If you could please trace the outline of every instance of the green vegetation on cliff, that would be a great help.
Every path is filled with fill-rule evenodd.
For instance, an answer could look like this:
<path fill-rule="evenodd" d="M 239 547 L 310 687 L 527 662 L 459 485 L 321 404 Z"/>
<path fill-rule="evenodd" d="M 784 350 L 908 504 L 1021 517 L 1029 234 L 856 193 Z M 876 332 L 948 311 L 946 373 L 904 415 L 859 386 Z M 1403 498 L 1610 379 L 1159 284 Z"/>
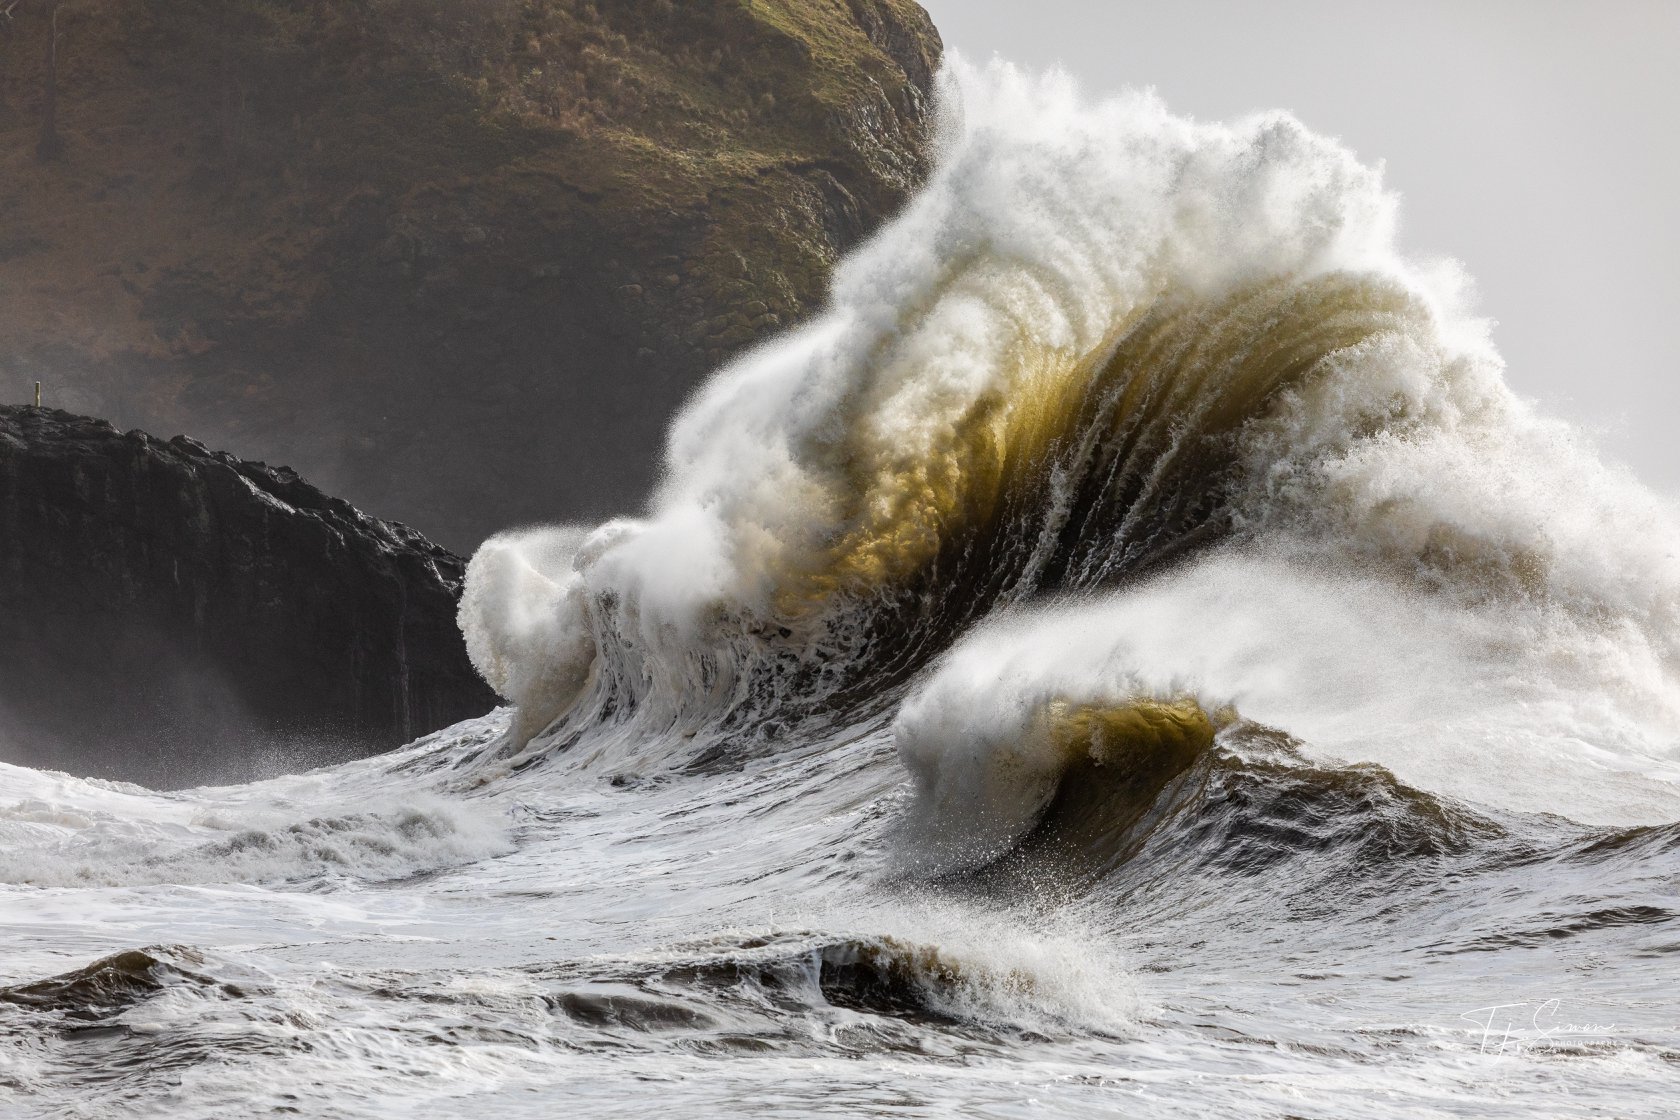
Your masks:
<path fill-rule="evenodd" d="M 670 411 L 710 367 L 808 312 L 821 298 L 832 261 L 898 207 L 924 174 L 931 78 L 940 43 L 924 12 L 906 0 L 64 0 L 58 5 L 57 158 L 38 155 L 50 4 L 25 0 L 0 27 L 0 393 L 19 399 L 38 376 L 53 403 L 159 431 L 184 431 L 243 455 L 285 461 L 376 513 L 405 519 L 461 548 L 503 523 L 596 513 L 632 502 L 651 479 L 659 436 Z"/>

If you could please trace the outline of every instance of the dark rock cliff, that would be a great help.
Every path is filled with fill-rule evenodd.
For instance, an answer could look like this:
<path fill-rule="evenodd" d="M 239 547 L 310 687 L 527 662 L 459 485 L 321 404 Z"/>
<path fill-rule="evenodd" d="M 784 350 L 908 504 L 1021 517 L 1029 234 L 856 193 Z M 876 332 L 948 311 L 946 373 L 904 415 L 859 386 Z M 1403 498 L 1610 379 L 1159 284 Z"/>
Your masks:
<path fill-rule="evenodd" d="M 832 262 L 897 209 L 924 176 L 938 36 L 923 10 L 907 0 L 82 0 L 59 8 L 57 158 L 38 159 L 48 27 L 44 4 L 24 4 L 0 25 L 0 399 L 25 400 L 39 377 L 48 402 L 153 430 L 185 431 L 244 456 L 292 462 L 332 492 L 412 524 L 459 550 L 504 525 L 621 512 L 647 490 L 669 414 L 714 365 L 804 316 L 822 300 Z"/>
<path fill-rule="evenodd" d="M 454 618 L 464 562 L 405 526 L 374 519 L 309 485 L 289 469 L 242 461 L 180 436 L 167 442 L 63 411 L 0 407 L 0 733 L 5 761 L 165 785 L 248 776 L 272 752 L 274 766 L 321 762 L 400 744 L 422 733 L 488 711 L 497 701 L 470 666 Z"/>

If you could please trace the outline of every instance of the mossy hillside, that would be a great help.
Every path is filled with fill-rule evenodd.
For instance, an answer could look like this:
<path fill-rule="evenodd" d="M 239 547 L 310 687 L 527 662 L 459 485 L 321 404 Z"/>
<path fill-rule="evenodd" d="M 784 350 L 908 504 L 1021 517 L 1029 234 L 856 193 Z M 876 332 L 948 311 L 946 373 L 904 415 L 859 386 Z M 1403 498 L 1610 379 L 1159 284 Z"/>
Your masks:
<path fill-rule="evenodd" d="M 820 298 L 835 256 L 895 209 L 924 172 L 928 83 L 939 43 L 921 10 L 900 0 L 566 2 L 562 0 L 230 0 L 75 0 L 60 15 L 62 161 L 41 165 L 31 154 L 40 69 L 38 17 L 21 18 L 0 37 L 0 249 L 0 279 L 9 308 L 0 326 L 0 377 L 15 383 L 43 375 L 65 404 L 154 428 L 191 430 L 248 454 L 287 459 L 373 508 L 428 524 L 456 544 L 508 518 L 555 515 L 625 500 L 649 480 L 651 467 L 598 470 L 603 454 L 650 461 L 665 415 L 708 367 L 805 314 Z M 484 473 L 519 468 L 548 485 L 525 506 L 486 504 Z M 444 446 L 459 439 L 493 446 L 488 467 Z"/>

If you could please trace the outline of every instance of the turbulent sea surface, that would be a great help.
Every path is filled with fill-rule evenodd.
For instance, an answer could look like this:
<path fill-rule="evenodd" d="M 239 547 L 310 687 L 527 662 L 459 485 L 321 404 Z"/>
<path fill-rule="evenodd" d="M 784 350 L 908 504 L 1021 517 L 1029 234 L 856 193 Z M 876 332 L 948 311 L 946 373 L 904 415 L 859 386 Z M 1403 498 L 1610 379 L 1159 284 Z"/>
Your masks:
<path fill-rule="evenodd" d="M 1283 114 L 1219 126 L 1178 119 L 1146 94 L 1087 105 L 1062 80 L 952 63 L 944 76 L 939 170 L 907 211 L 841 266 L 824 316 L 718 373 L 673 424 L 664 482 L 644 518 L 507 533 L 475 556 L 460 617 L 470 652 L 510 707 L 379 758 L 249 785 L 168 793 L 0 765 L 0 1115 L 69 1117 L 384 1116 L 1671 1116 L 1680 1086 L 1680 515 L 1512 393 L 1455 265 L 1404 258 L 1394 249 L 1395 201 L 1372 170 Z"/>

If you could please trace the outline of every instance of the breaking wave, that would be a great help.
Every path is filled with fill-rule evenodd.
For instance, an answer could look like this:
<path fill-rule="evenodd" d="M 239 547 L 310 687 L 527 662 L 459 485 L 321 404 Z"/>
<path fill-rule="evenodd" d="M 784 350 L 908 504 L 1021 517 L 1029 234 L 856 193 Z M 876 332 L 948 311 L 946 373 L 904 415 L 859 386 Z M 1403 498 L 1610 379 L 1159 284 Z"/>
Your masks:
<path fill-rule="evenodd" d="M 433 744 L 456 737 L 472 741 L 474 729 L 497 721 L 485 718 L 409 747 L 397 765 L 416 771 L 410 781 L 394 783 L 382 758 L 344 768 L 235 787 L 163 794 L 128 784 L 0 765 L 0 784 L 9 798 L 0 802 L 0 883 L 37 887 L 123 887 L 165 884 L 284 884 L 308 888 L 341 881 L 390 882 L 485 859 L 510 851 L 510 823 L 505 808 L 484 806 L 426 788 L 437 758 L 427 758 Z"/>
<path fill-rule="evenodd" d="M 671 730 L 669 763 L 745 753 L 790 724 L 889 719 L 917 790 L 918 833 L 933 865 L 990 859 L 1032 828 L 1074 765 L 1129 767 L 1140 804 L 1240 713 L 1284 730 L 1330 756 L 1385 764 L 1411 782 L 1523 810 L 1564 812 L 1595 822 L 1672 819 L 1680 721 L 1680 521 L 1671 507 L 1513 394 L 1456 265 L 1410 259 L 1396 248 L 1396 198 L 1344 148 L 1276 112 L 1227 126 L 1178 119 L 1146 92 L 1088 106 L 1065 79 L 952 62 L 943 79 L 939 165 L 929 185 L 895 221 L 840 266 L 823 315 L 719 372 L 689 403 L 671 430 L 664 481 L 644 518 L 507 534 L 472 559 L 460 620 L 476 665 L 519 712 L 509 752 L 552 753 L 602 721 Z"/>

